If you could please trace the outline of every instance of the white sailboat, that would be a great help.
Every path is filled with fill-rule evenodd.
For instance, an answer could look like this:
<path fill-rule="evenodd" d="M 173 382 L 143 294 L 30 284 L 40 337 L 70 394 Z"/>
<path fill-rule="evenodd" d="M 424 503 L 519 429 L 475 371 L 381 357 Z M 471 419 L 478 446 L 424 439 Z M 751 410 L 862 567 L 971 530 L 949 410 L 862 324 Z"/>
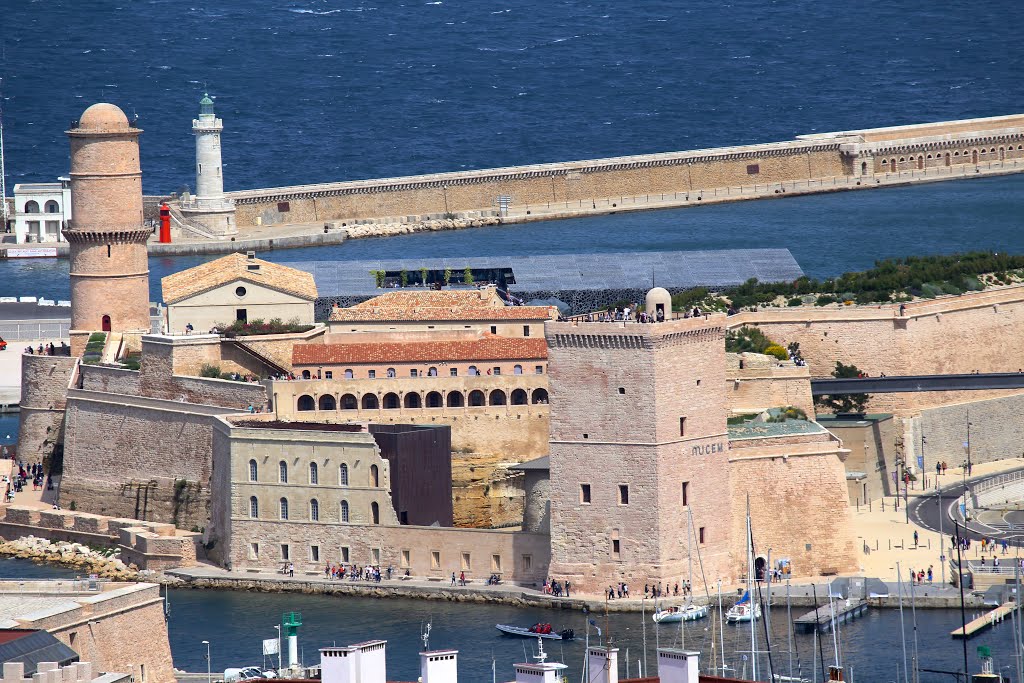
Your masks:
<path fill-rule="evenodd" d="M 686 603 L 682 605 L 667 606 L 655 611 L 652 618 L 655 623 L 678 623 L 688 621 L 692 621 L 706 617 L 709 613 L 710 609 L 708 605 L 697 605 L 692 602 L 692 591 Z M 688 511 L 688 544 L 689 578 L 688 585 L 692 587 L 693 583 L 693 572 L 692 549 L 693 527 L 692 512 Z"/>
<path fill-rule="evenodd" d="M 726 620 L 731 623 L 749 622 L 753 619 L 761 619 L 761 612 L 760 605 L 752 601 L 748 590 L 736 604 L 729 608 L 726 612 Z"/>

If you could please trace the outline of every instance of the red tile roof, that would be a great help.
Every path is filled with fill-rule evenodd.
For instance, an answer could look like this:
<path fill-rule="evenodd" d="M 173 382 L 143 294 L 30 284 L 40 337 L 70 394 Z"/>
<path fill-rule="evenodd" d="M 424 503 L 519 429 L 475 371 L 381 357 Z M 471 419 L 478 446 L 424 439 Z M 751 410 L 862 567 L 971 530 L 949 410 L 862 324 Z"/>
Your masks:
<path fill-rule="evenodd" d="M 493 336 L 489 334 L 474 340 L 400 342 L 372 343 L 314 344 L 296 344 L 293 348 L 293 366 L 320 365 L 375 364 L 414 362 L 439 362 L 501 360 L 547 360 L 547 341 L 542 338 L 520 338 Z"/>

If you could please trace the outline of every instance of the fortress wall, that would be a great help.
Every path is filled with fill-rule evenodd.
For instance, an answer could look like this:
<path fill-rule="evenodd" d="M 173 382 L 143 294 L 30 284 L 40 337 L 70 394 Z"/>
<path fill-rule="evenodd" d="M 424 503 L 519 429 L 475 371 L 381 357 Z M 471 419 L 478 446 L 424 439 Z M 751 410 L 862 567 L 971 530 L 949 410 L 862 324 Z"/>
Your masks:
<path fill-rule="evenodd" d="M 260 384 L 208 378 L 182 376 L 174 374 L 175 359 L 178 353 L 206 355 L 206 350 L 193 351 L 187 340 L 183 345 L 178 338 L 148 336 L 143 338 L 143 358 L 140 372 L 141 382 L 140 393 L 146 397 L 206 405 L 214 405 L 242 409 L 250 405 L 263 406 L 267 399 L 265 388 Z M 213 355 L 217 351 L 208 351 Z"/>
<path fill-rule="evenodd" d="M 132 395 L 138 395 L 140 388 L 140 375 L 139 371 L 95 365 L 89 365 L 83 364 L 80 369 L 80 381 L 79 388 L 87 390 Z"/>
<path fill-rule="evenodd" d="M 745 514 L 748 494 L 756 554 L 765 557 L 770 547 L 772 560 L 787 558 L 792 561 L 794 576 L 810 576 L 858 571 L 858 563 L 843 462 L 836 454 L 781 457 L 786 448 L 778 449 L 778 456 L 753 459 L 737 458 L 734 450 L 730 452 L 733 494 L 731 502 L 734 546 L 734 557 L 745 566 L 746 550 Z"/>
<path fill-rule="evenodd" d="M 268 521 L 234 518 L 231 522 L 230 554 L 231 568 L 235 570 L 257 567 L 276 568 L 282 565 L 281 544 L 290 545 L 289 554 L 297 572 L 308 571 L 321 574 L 327 561 L 335 564 L 343 560 L 342 547 L 348 548 L 348 562 L 364 565 L 374 563 L 372 551 L 377 550 L 382 568 L 392 565 L 399 576 L 407 569 L 402 560 L 402 550 L 409 551 L 409 569 L 413 576 L 448 580 L 451 575 L 465 571 L 467 579 L 479 583 L 486 580 L 492 572 L 500 571 L 505 581 L 541 583 L 547 575 L 549 552 L 547 535 L 521 532 L 433 527 L 335 524 Z M 319 547 L 319 561 L 311 561 L 311 545 Z M 430 557 L 433 550 L 439 553 L 440 563 L 435 568 Z M 500 556 L 500 569 L 493 564 L 493 555 Z M 258 554 L 252 555 L 252 543 L 258 543 Z M 464 564 L 463 554 L 469 554 L 469 567 Z"/>
<path fill-rule="evenodd" d="M 52 453 L 55 445 L 60 443 L 67 389 L 75 368 L 78 358 L 65 356 L 50 356 L 22 354 L 22 390 L 20 403 L 18 445 L 17 451 L 19 458 L 27 462 L 39 461 Z"/>
<path fill-rule="evenodd" d="M 1011 458 L 1024 458 L 1024 443 L 1020 438 L 1020 421 L 1024 411 L 1024 393 L 1011 396 L 982 399 L 923 409 L 919 415 L 905 420 L 904 430 L 912 442 L 910 450 L 914 463 L 921 452 L 921 435 L 925 435 L 924 462 L 924 474 L 934 475 L 936 462 L 944 461 L 951 467 L 961 465 L 966 458 L 967 422 L 971 421 L 970 436 L 972 464 Z"/>
<path fill-rule="evenodd" d="M 807 416 L 813 419 L 814 409 L 810 386 L 810 375 L 808 366 L 803 367 L 759 369 L 726 370 L 726 394 L 728 398 L 730 412 L 734 414 L 757 412 L 770 408 L 790 406 L 803 410 Z"/>
<path fill-rule="evenodd" d="M 209 496 L 209 480 L 214 416 L 190 411 L 196 407 L 123 395 L 77 392 L 68 399 L 65 436 L 64 476 L 60 493 L 61 506 L 69 508 L 73 500 L 79 510 L 105 515 L 173 523 L 185 528 L 205 525 Z M 175 484 L 179 480 L 186 480 L 188 485 Z"/>

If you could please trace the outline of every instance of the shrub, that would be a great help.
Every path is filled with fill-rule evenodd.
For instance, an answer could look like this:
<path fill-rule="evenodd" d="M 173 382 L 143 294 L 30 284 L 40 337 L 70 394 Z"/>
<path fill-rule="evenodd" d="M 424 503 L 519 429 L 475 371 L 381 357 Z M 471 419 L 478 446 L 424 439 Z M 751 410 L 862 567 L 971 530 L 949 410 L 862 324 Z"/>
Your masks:
<path fill-rule="evenodd" d="M 749 352 L 762 354 L 767 352 L 768 348 L 774 345 L 781 349 L 783 354 L 786 354 L 785 350 L 767 337 L 761 330 L 755 327 L 744 326 L 737 330 L 731 330 L 726 332 L 726 351 L 732 353 Z"/>
<path fill-rule="evenodd" d="M 941 289 L 945 294 L 958 295 L 962 293 L 962 290 L 951 283 L 947 282 L 943 282 L 941 285 Z"/>
<path fill-rule="evenodd" d="M 921 287 L 921 297 L 929 299 L 933 299 L 943 293 L 941 285 L 930 283 L 924 283 Z"/>
<path fill-rule="evenodd" d="M 791 307 L 801 306 L 803 303 L 802 297 L 793 297 L 788 300 L 787 305 Z"/>
<path fill-rule="evenodd" d="M 444 277 L 443 275 L 445 285 L 449 285 L 452 275 L 452 270 L 449 266 L 444 269 Z"/>
<path fill-rule="evenodd" d="M 830 294 L 823 294 L 818 296 L 815 302 L 815 306 L 825 306 L 829 304 L 836 303 L 837 301 L 836 297 Z"/>
<path fill-rule="evenodd" d="M 200 376 L 208 378 L 221 378 L 221 371 L 218 366 L 211 364 L 202 364 L 200 371 Z"/>
<path fill-rule="evenodd" d="M 228 325 L 221 325 L 217 327 L 218 332 L 226 337 L 271 334 L 300 333 L 313 329 L 314 325 L 300 324 L 296 318 L 286 323 L 279 318 L 274 318 L 267 322 L 258 319 L 250 322 L 234 321 Z"/>
<path fill-rule="evenodd" d="M 106 333 L 101 332 L 97 332 L 90 335 L 87 342 L 104 342 L 106 338 Z"/>
<path fill-rule="evenodd" d="M 140 360 L 136 358 L 126 358 L 122 364 L 128 369 L 137 371 L 140 370 L 141 366 Z"/>
<path fill-rule="evenodd" d="M 863 413 L 870 396 L 866 394 L 847 394 L 834 396 L 822 395 L 814 398 L 815 405 L 823 406 L 835 413 Z M 832 376 L 838 378 L 857 378 L 864 375 L 855 365 L 845 365 L 837 360 Z"/>
<path fill-rule="evenodd" d="M 763 354 L 773 356 L 779 360 L 784 361 L 790 359 L 787 350 L 780 345 L 773 343 L 764 348 Z"/>

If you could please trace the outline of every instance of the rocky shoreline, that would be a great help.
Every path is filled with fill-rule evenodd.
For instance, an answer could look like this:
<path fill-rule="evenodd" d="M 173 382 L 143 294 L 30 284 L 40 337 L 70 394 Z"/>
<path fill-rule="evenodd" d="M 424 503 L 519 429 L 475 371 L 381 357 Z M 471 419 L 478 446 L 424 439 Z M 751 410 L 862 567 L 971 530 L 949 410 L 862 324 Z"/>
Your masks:
<path fill-rule="evenodd" d="M 82 570 L 86 574 L 94 574 L 101 578 L 116 581 L 134 581 L 139 580 L 138 568 L 133 565 L 126 565 L 117 555 L 116 551 L 109 554 L 78 543 L 56 542 L 31 536 L 27 536 L 16 540 L 8 541 L 0 541 L 0 556 L 31 560 L 38 563 L 53 564 Z"/>
<path fill-rule="evenodd" d="M 342 227 L 338 221 L 332 225 L 345 231 L 348 239 L 397 236 L 417 233 L 465 229 L 498 225 L 502 222 L 498 217 L 490 216 L 488 217 L 472 217 L 430 220 L 411 222 L 366 222 Z"/>

